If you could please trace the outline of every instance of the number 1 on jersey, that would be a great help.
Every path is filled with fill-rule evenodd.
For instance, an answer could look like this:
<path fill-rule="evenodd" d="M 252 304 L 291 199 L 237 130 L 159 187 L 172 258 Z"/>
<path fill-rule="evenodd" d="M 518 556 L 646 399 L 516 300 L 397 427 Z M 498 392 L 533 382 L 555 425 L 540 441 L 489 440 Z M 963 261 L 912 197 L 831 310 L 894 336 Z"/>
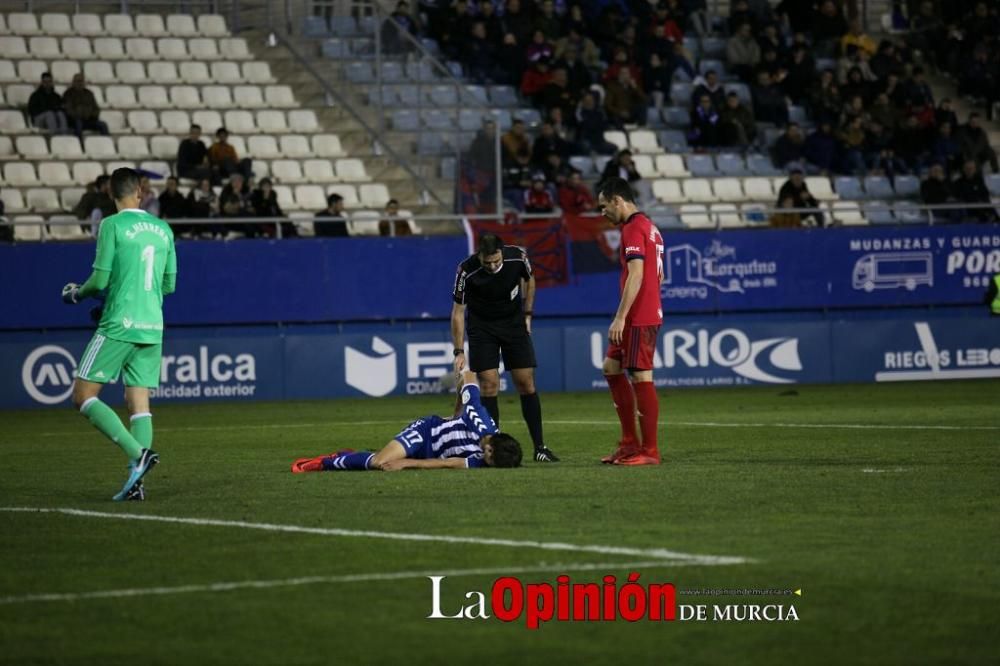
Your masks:
<path fill-rule="evenodd" d="M 151 291 L 153 284 L 153 278 L 155 254 L 155 249 L 153 245 L 148 245 L 142 250 L 141 259 L 145 266 L 145 270 L 144 287 L 145 291 Z"/>

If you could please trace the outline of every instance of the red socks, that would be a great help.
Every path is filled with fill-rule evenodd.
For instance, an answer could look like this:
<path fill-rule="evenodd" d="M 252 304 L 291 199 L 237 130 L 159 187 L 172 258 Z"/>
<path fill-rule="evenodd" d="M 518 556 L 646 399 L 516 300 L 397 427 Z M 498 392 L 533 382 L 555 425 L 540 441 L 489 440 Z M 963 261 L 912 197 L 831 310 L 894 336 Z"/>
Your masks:
<path fill-rule="evenodd" d="M 659 405 L 655 387 L 653 382 L 640 382 L 634 384 L 635 397 L 638 405 L 639 419 L 642 434 L 643 454 L 659 458 L 657 442 L 657 431 L 659 412 Z M 619 376 L 624 379 L 624 375 Z"/>
<path fill-rule="evenodd" d="M 630 382 L 624 374 L 605 375 L 621 424 L 622 432 L 622 442 L 637 446 L 639 440 L 636 428 L 636 399 Z"/>

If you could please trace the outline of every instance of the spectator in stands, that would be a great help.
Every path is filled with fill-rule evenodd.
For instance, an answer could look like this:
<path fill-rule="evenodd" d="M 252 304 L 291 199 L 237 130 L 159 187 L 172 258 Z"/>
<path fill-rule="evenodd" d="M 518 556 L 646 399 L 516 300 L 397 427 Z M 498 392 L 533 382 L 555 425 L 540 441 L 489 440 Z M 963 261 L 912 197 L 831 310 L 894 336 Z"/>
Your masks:
<path fill-rule="evenodd" d="M 496 154 L 495 149 L 497 128 L 495 121 L 488 117 L 483 120 L 482 127 L 473 139 L 466 154 L 469 163 L 482 174 L 491 178 L 495 176 L 495 168 Z"/>
<path fill-rule="evenodd" d="M 221 227 L 227 232 L 226 238 L 256 237 L 263 230 L 257 225 L 235 223 L 236 219 L 248 217 L 252 215 L 245 207 L 240 196 L 234 192 L 224 190 L 219 197 L 219 217 L 225 219 L 229 222 Z"/>
<path fill-rule="evenodd" d="M 819 80 L 810 95 L 810 113 L 814 120 L 818 122 L 822 121 L 833 122 L 838 119 L 843 104 L 838 85 L 836 84 L 832 70 L 822 70 Z"/>
<path fill-rule="evenodd" d="M 887 94 L 883 92 L 877 95 L 874 101 L 868 107 L 868 116 L 870 121 L 881 123 L 888 131 L 895 127 L 899 124 L 900 114 L 890 101 Z"/>
<path fill-rule="evenodd" d="M 960 168 L 963 157 L 960 145 L 954 136 L 952 125 L 948 122 L 942 122 L 937 129 L 937 134 L 931 145 L 931 159 L 944 166 L 944 170 L 948 175 L 957 172 Z"/>
<path fill-rule="evenodd" d="M 259 182 L 257 188 L 252 191 L 249 198 L 249 207 L 255 217 L 286 217 L 278 201 L 276 192 L 274 191 L 272 181 L 268 178 L 262 178 Z M 289 224 L 294 230 L 294 225 Z M 286 235 L 283 228 L 283 236 Z"/>
<path fill-rule="evenodd" d="M 587 69 L 598 69 L 601 54 L 594 42 L 582 32 L 579 26 L 571 24 L 565 37 L 556 42 L 555 49 L 555 58 L 565 60 L 570 49 L 574 49 L 579 56 L 579 60 Z"/>
<path fill-rule="evenodd" d="M 605 109 L 608 115 L 609 123 L 623 130 L 625 124 L 645 124 L 647 100 L 634 78 L 629 68 L 624 67 L 619 69 L 617 78 L 606 85 Z"/>
<path fill-rule="evenodd" d="M 922 203 L 929 206 L 948 204 L 954 201 L 951 185 L 946 178 L 943 166 L 937 162 L 930 166 L 927 178 L 921 182 L 920 193 Z M 937 210 L 931 212 L 932 218 L 941 218 L 947 220 L 957 219 L 961 211 L 953 210 Z"/>
<path fill-rule="evenodd" d="M 471 34 L 466 41 L 462 57 L 469 77 L 474 83 L 482 85 L 490 83 L 497 78 L 496 74 L 497 62 L 495 45 L 488 38 L 485 23 L 481 21 L 475 21 L 472 26 Z"/>
<path fill-rule="evenodd" d="M 990 204 L 990 194 L 975 159 L 967 159 L 963 164 L 961 174 L 952 184 L 952 191 L 956 199 L 961 203 Z M 984 208 L 970 208 L 965 210 L 965 218 L 983 222 L 997 221 L 997 211 L 991 207 Z"/>
<path fill-rule="evenodd" d="M 675 15 L 671 12 L 671 8 L 669 4 L 666 0 L 661 0 L 655 4 L 655 12 L 652 21 L 652 26 L 662 26 L 663 30 L 664 38 L 672 42 L 683 42 L 684 35 Z"/>
<path fill-rule="evenodd" d="M 521 208 L 523 197 L 523 192 L 531 186 L 531 179 L 534 172 L 533 168 L 530 163 L 526 164 L 514 163 L 504 167 L 502 177 L 503 198 L 519 209 Z"/>
<path fill-rule="evenodd" d="M 399 215 L 399 202 L 395 199 L 390 199 L 386 204 L 383 214 L 383 218 L 379 220 L 379 235 L 395 237 L 412 235 L 412 231 L 408 219 Z"/>
<path fill-rule="evenodd" d="M 627 149 L 622 149 L 615 157 L 608 161 L 603 171 L 599 182 L 602 182 L 611 177 L 619 177 L 631 183 L 641 180 L 642 176 L 638 172 L 632 159 L 632 153 Z"/>
<path fill-rule="evenodd" d="M 397 54 L 409 52 L 414 49 L 412 42 L 404 36 L 409 33 L 413 38 L 417 36 L 419 29 L 417 21 L 411 14 L 406 0 L 400 0 L 397 4 L 395 10 L 386 18 L 381 27 L 381 43 L 385 52 L 389 54 Z"/>
<path fill-rule="evenodd" d="M 80 220 L 90 219 L 97 215 L 99 219 L 115 214 L 117 210 L 110 194 L 110 177 L 106 175 L 101 175 L 88 187 L 78 203 L 73 210 L 73 214 Z"/>
<path fill-rule="evenodd" d="M 837 132 L 838 148 L 841 164 L 841 169 L 844 173 L 864 176 L 866 169 L 864 154 L 866 135 L 861 116 L 849 116 Z"/>
<path fill-rule="evenodd" d="M 793 168 L 790 173 L 789 178 L 780 188 L 777 199 L 779 208 L 815 209 L 815 212 L 810 214 L 818 226 L 823 226 L 824 215 L 819 211 L 819 203 L 811 194 L 805 181 L 802 169 Z"/>
<path fill-rule="evenodd" d="M 756 138 L 757 130 L 755 120 L 752 111 L 743 104 L 736 92 L 729 92 L 726 97 L 726 102 L 720 112 L 719 135 L 720 146 L 737 146 L 746 149 Z"/>
<path fill-rule="evenodd" d="M 571 117 L 576 106 L 576 99 L 568 86 L 568 77 L 565 69 L 556 66 L 552 73 L 552 77 L 540 93 L 538 97 L 542 108 L 546 114 L 553 108 L 561 109 L 563 118 Z"/>
<path fill-rule="evenodd" d="M 906 163 L 908 170 L 918 171 L 923 167 L 930 149 L 929 137 L 926 130 L 920 126 L 916 116 L 908 115 L 901 126 L 896 130 L 894 141 L 895 154 Z"/>
<path fill-rule="evenodd" d="M 211 182 L 208 178 L 202 178 L 195 187 L 190 190 L 187 199 L 187 211 L 188 217 L 200 219 L 215 217 L 219 214 L 219 201 L 213 189 Z M 208 231 L 212 230 L 212 227 L 202 227 L 203 230 Z"/>
<path fill-rule="evenodd" d="M 904 67 L 903 62 L 894 45 L 891 41 L 884 40 L 880 43 L 878 52 L 872 58 L 870 62 L 871 72 L 880 80 L 886 80 L 890 74 L 898 76 L 902 74 Z"/>
<path fill-rule="evenodd" d="M 500 43 L 503 37 L 503 27 L 499 17 L 496 13 L 496 7 L 491 0 L 480 0 L 479 5 L 479 13 L 478 20 L 483 23 L 488 41 L 495 45 Z"/>
<path fill-rule="evenodd" d="M 28 103 L 28 113 L 34 126 L 50 134 L 68 134 L 67 116 L 63 110 L 63 98 L 55 91 L 51 73 L 45 71 L 41 77 L 39 87 L 30 95 Z"/>
<path fill-rule="evenodd" d="M 553 126 L 553 131 L 568 147 L 569 153 L 578 153 L 579 149 L 575 141 L 575 132 L 565 123 L 561 106 L 554 106 L 549 109 L 547 118 L 548 122 Z"/>
<path fill-rule="evenodd" d="M 555 133 L 555 129 L 550 121 L 544 121 L 539 133 L 534 142 L 532 149 L 532 163 L 536 170 L 547 170 L 553 167 L 552 156 L 557 156 L 560 164 L 568 160 L 571 150 L 571 145 Z"/>
<path fill-rule="evenodd" d="M 926 55 L 932 64 L 939 67 L 944 64 L 942 56 L 945 42 L 945 28 L 940 15 L 935 9 L 934 4 L 931 0 L 923 0 L 919 5 L 917 12 L 910 18 L 911 30 L 905 37 L 908 47 Z"/>
<path fill-rule="evenodd" d="M 527 69 L 523 73 L 520 84 L 520 91 L 523 96 L 531 100 L 535 106 L 540 106 L 540 102 L 539 95 L 552 78 L 552 74 L 549 68 L 549 61 L 543 57 L 531 62 Z"/>
<path fill-rule="evenodd" d="M 910 107 L 930 107 L 932 115 L 935 104 L 933 93 L 929 85 L 926 80 L 923 68 L 919 67 L 914 67 L 910 77 L 903 81 L 901 85 L 903 98 Z"/>
<path fill-rule="evenodd" d="M 473 19 L 470 14 L 467 0 L 455 0 L 453 7 L 443 20 L 439 40 L 442 51 L 452 58 L 458 58 L 465 48 L 465 41 L 471 33 Z"/>
<path fill-rule="evenodd" d="M 809 53 L 808 49 L 804 47 L 797 47 L 792 50 L 785 77 L 780 84 L 785 95 L 791 99 L 793 103 L 800 105 L 804 104 L 816 79 L 815 61 Z"/>
<path fill-rule="evenodd" d="M 725 91 L 722 85 L 719 81 L 717 71 L 708 69 L 703 76 L 696 77 L 693 81 L 692 95 L 690 105 L 692 109 L 700 104 L 701 97 L 707 94 L 710 98 L 714 107 L 719 108 L 725 103 Z"/>
<path fill-rule="evenodd" d="M 583 182 L 579 171 L 574 170 L 559 188 L 558 195 L 559 206 L 565 214 L 576 215 L 593 211 L 596 207 L 593 195 Z"/>
<path fill-rule="evenodd" d="M 691 112 L 691 127 L 688 134 L 688 141 L 690 145 L 700 148 L 712 148 L 720 145 L 720 117 L 718 111 L 712 104 L 711 98 L 707 95 L 703 95 L 698 104 Z"/>
<path fill-rule="evenodd" d="M 952 100 L 949 98 L 942 98 L 935 110 L 935 123 L 939 126 L 945 123 L 949 123 L 952 127 L 953 131 L 959 127 L 958 118 L 952 107 Z"/>
<path fill-rule="evenodd" d="M 803 154 L 807 161 L 825 174 L 833 173 L 837 165 L 837 142 L 832 131 L 832 125 L 829 121 L 823 120 L 815 131 L 808 136 L 803 147 Z"/>
<path fill-rule="evenodd" d="M 846 97 L 846 103 L 840 115 L 840 122 L 841 126 L 846 125 L 851 119 L 856 117 L 862 119 L 863 124 L 866 124 L 870 119 L 866 111 L 863 99 L 860 95 L 855 95 L 851 97 Z"/>
<path fill-rule="evenodd" d="M 589 92 L 584 94 L 576 111 L 576 118 L 578 130 L 578 140 L 582 152 L 606 155 L 614 153 L 616 148 L 613 144 L 604 139 L 604 132 L 610 127 L 606 115 L 598 103 L 594 93 Z"/>
<path fill-rule="evenodd" d="M 317 213 L 314 218 L 314 232 L 317 237 L 348 237 L 347 220 L 344 214 L 343 196 L 335 193 L 329 195 L 327 199 L 327 206 L 324 210 Z"/>
<path fill-rule="evenodd" d="M 551 0 L 543 0 L 539 5 L 540 10 L 533 21 L 533 26 L 536 31 L 540 31 L 549 39 L 557 39 L 561 37 L 563 33 L 563 23 L 560 17 L 556 15 L 555 8 L 555 3 Z"/>
<path fill-rule="evenodd" d="M 883 174 L 892 179 L 898 174 L 908 171 L 906 163 L 895 155 L 893 137 L 889 129 L 877 120 L 872 119 L 868 124 L 864 149 L 866 165 L 874 172 Z"/>
<path fill-rule="evenodd" d="M 160 209 L 158 196 L 151 186 L 150 177 L 143 175 L 140 178 L 140 201 L 139 208 L 157 217 L 160 217 Z"/>
<path fill-rule="evenodd" d="M 847 82 L 851 69 L 856 68 L 860 71 L 862 80 L 868 83 L 872 88 L 878 79 L 872 71 L 870 65 L 871 56 L 865 51 L 860 50 L 855 45 L 849 45 L 842 56 L 837 62 L 837 74 L 836 78 L 839 84 L 843 84 Z"/>
<path fill-rule="evenodd" d="M 510 131 L 503 134 L 501 141 L 503 167 L 517 164 L 525 167 L 531 160 L 532 149 L 530 139 L 527 134 L 524 121 L 520 119 L 514 119 Z"/>
<path fill-rule="evenodd" d="M 555 203 L 553 198 L 547 187 L 545 175 L 541 173 L 536 173 L 533 177 L 529 188 L 524 191 L 522 208 L 525 213 L 532 214 L 542 214 L 554 212 L 555 207 Z"/>
<path fill-rule="evenodd" d="M 187 208 L 187 202 L 184 196 L 178 189 L 178 179 L 173 176 L 169 176 L 166 182 L 166 189 L 159 195 L 160 218 L 167 220 L 177 220 L 186 217 L 188 213 Z M 174 226 L 175 231 L 178 231 L 178 227 Z"/>
<path fill-rule="evenodd" d="M 197 180 L 210 177 L 212 172 L 208 160 L 208 149 L 201 140 L 202 127 L 197 124 L 192 124 L 189 130 L 189 135 L 179 143 L 177 158 L 177 174 L 182 178 Z"/>
<path fill-rule="evenodd" d="M 673 70 L 667 67 L 657 53 L 653 52 L 649 57 L 649 61 L 643 69 L 643 76 L 642 85 L 645 92 L 651 99 L 652 105 L 659 109 L 663 108 L 664 100 L 670 100 Z"/>
<path fill-rule="evenodd" d="M 231 204 L 231 200 L 235 198 L 239 205 L 239 214 L 242 216 L 249 216 L 253 214 L 253 207 L 251 203 L 252 187 L 240 173 L 235 173 L 230 176 L 229 182 L 223 187 L 219 196 L 220 200 L 220 208 L 227 204 Z"/>
<path fill-rule="evenodd" d="M 832 57 L 836 55 L 838 44 L 844 34 L 848 32 L 848 26 L 840 10 L 833 0 L 822 0 L 811 22 L 811 31 L 813 39 L 814 53 L 821 56 Z"/>
<path fill-rule="evenodd" d="M 637 83 L 641 81 L 642 73 L 636 62 L 630 56 L 628 52 L 623 45 L 619 44 L 613 48 L 611 64 L 605 69 L 601 77 L 602 83 L 608 85 L 618 80 L 618 74 L 623 69 L 628 70 L 633 81 Z"/>
<path fill-rule="evenodd" d="M 565 70 L 567 77 L 567 87 L 575 100 L 579 100 L 580 96 L 588 89 L 594 79 L 587 67 L 579 57 L 576 46 L 568 46 L 560 54 L 556 63 L 556 68 Z M 570 112 L 569 117 L 573 117 Z"/>
<path fill-rule="evenodd" d="M 777 25 L 773 23 L 764 25 L 761 33 L 757 37 L 758 44 L 762 55 L 768 51 L 772 51 L 778 55 L 779 60 L 783 63 L 788 59 L 788 50 L 784 41 L 778 30 Z"/>
<path fill-rule="evenodd" d="M 520 86 L 525 70 L 524 50 L 517 40 L 514 34 L 508 32 L 503 37 L 496 54 L 496 61 L 503 64 L 494 69 L 495 83 L 509 85 L 516 87 Z"/>
<path fill-rule="evenodd" d="M 782 169 L 791 163 L 801 162 L 804 158 L 805 138 L 800 127 L 797 123 L 789 123 L 786 127 L 785 131 L 777 140 L 771 150 L 772 161 L 775 167 Z"/>
<path fill-rule="evenodd" d="M 864 32 L 860 18 L 856 17 L 850 20 L 847 31 L 840 40 L 840 52 L 844 54 L 851 45 L 873 56 L 876 52 L 877 48 L 876 42 L 868 35 Z"/>
<path fill-rule="evenodd" d="M 216 140 L 208 150 L 207 156 L 209 164 L 216 178 L 224 179 L 235 174 L 241 174 L 245 180 L 252 176 L 251 165 L 251 160 L 247 158 L 240 159 L 234 147 L 228 143 L 229 133 L 225 127 L 220 127 L 216 133 Z"/>
<path fill-rule="evenodd" d="M 730 6 L 730 13 L 727 22 L 728 34 L 735 35 L 739 34 L 742 26 L 746 25 L 752 29 L 757 27 L 756 17 L 751 11 L 747 0 L 734 0 Z"/>
<path fill-rule="evenodd" d="M 974 98 L 978 102 L 982 102 L 993 97 L 997 86 L 996 64 L 990 61 L 990 55 L 989 48 L 983 44 L 974 49 L 971 57 L 961 70 L 961 76 L 959 82 L 959 93 Z"/>
<path fill-rule="evenodd" d="M 869 101 L 872 96 L 872 91 L 870 82 L 865 80 L 859 67 L 855 66 L 848 71 L 847 79 L 840 87 L 840 92 L 843 99 L 850 100 L 856 97 L 861 98 L 863 103 Z"/>
<path fill-rule="evenodd" d="M 525 50 L 525 57 L 530 62 L 536 62 L 543 59 L 548 63 L 552 61 L 555 55 L 555 49 L 552 43 L 547 40 L 546 35 L 542 30 L 536 28 L 532 33 L 531 41 L 527 46 Z"/>
<path fill-rule="evenodd" d="M 106 136 L 109 132 L 107 124 L 99 119 L 100 109 L 93 93 L 86 87 L 83 74 L 78 73 L 73 76 L 71 87 L 64 92 L 63 99 L 63 107 L 69 123 L 74 129 L 77 136 L 82 138 L 82 134 L 85 130 L 98 132 Z"/>
<path fill-rule="evenodd" d="M 751 32 L 751 27 L 750 23 L 744 23 L 737 29 L 735 33 L 727 42 L 726 51 L 728 66 L 735 73 L 745 82 L 751 82 L 753 73 L 761 59 L 761 49 Z"/>
<path fill-rule="evenodd" d="M 969 115 L 967 123 L 961 126 L 956 133 L 956 137 L 965 160 L 974 160 L 979 168 L 988 161 L 993 173 L 999 173 L 997 154 L 989 143 L 988 136 L 981 126 L 979 113 L 974 112 Z"/>
<path fill-rule="evenodd" d="M 779 86 L 774 83 L 770 74 L 764 70 L 757 74 L 757 81 L 751 90 L 755 117 L 760 122 L 767 122 L 781 126 L 787 125 L 788 119 L 788 103 Z"/>
<path fill-rule="evenodd" d="M 523 8 L 520 0 L 507 0 L 505 5 L 502 19 L 503 29 L 505 33 L 513 34 L 519 44 L 525 45 L 531 37 L 532 29 L 532 20 L 529 14 Z M 582 49 L 580 53 L 585 53 Z"/>
<path fill-rule="evenodd" d="M 810 30 L 814 12 L 814 4 L 810 2 L 804 2 L 801 0 L 781 0 L 775 9 L 775 13 L 780 17 L 782 21 L 792 32 L 799 33 L 807 32 Z"/>
<path fill-rule="evenodd" d="M 802 217 L 800 213 L 788 209 L 796 209 L 795 202 L 790 195 L 780 200 L 778 208 L 772 213 L 769 219 L 770 226 L 776 228 L 798 228 L 802 226 Z"/>

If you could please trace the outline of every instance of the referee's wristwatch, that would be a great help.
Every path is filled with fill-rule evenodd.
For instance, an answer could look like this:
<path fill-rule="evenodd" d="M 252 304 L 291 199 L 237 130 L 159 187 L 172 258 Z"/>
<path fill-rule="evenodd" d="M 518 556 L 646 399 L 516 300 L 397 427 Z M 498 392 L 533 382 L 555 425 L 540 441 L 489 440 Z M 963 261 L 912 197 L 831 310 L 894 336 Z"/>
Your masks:
<path fill-rule="evenodd" d="M 456 357 L 465 353 L 463 348 L 454 348 L 453 353 L 454 357 Z"/>

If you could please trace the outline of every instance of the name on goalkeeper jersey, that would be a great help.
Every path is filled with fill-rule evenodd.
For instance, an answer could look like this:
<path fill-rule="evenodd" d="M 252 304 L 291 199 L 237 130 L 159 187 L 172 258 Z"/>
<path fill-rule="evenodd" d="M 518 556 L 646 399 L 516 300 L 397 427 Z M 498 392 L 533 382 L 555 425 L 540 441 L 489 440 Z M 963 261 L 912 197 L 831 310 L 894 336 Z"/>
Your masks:
<path fill-rule="evenodd" d="M 135 222 L 126 232 L 126 237 L 133 240 L 139 233 L 146 232 L 156 233 L 164 242 L 170 242 L 165 231 L 161 226 L 147 222 Z"/>

